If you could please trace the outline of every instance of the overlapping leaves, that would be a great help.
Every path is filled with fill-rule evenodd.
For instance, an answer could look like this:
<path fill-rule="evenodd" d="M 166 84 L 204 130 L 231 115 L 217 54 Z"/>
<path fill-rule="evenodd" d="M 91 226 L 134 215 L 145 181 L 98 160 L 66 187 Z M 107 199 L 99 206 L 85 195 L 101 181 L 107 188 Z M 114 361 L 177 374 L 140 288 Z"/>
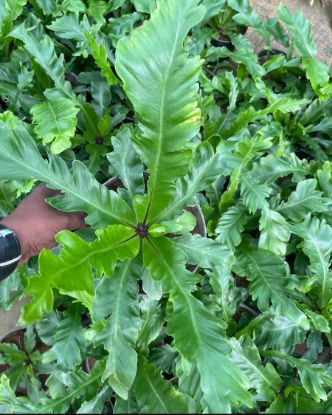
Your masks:
<path fill-rule="evenodd" d="M 331 89 L 327 68 L 316 59 L 316 50 L 307 21 L 298 13 L 291 15 L 283 5 L 279 9 L 279 19 L 262 20 L 246 1 L 172 0 L 60 1 L 7 2 L 0 9 L 1 47 L 0 80 L 1 107 L 11 110 L 0 115 L 0 209 L 6 213 L 13 208 L 16 198 L 30 191 L 35 179 L 63 192 L 48 202 L 59 210 L 87 212 L 86 222 L 94 228 L 81 231 L 81 236 L 65 231 L 56 236 L 60 247 L 40 254 L 38 271 L 24 268 L 0 291 L 5 307 L 23 290 L 32 299 L 24 307 L 21 322 L 29 324 L 41 319 L 35 329 L 48 350 L 40 352 L 30 324 L 23 349 L 10 345 L 0 346 L 0 362 L 11 365 L 0 381 L 0 407 L 3 412 L 29 413 L 178 412 L 261 412 L 317 410 L 329 411 L 332 385 L 328 367 L 317 364 L 331 344 L 330 327 L 331 287 L 330 263 L 332 171 L 330 163 Z M 297 50 L 300 57 L 267 54 L 265 63 L 258 57 L 238 24 L 251 26 L 270 45 L 271 37 Z M 221 28 L 235 50 L 211 46 L 211 38 L 218 42 Z M 189 234 L 195 227 L 195 217 L 184 208 L 195 206 L 203 236 Z M 116 175 L 108 184 L 118 186 L 116 193 L 99 184 Z M 206 231 L 202 223 L 202 213 L 208 225 Z"/>

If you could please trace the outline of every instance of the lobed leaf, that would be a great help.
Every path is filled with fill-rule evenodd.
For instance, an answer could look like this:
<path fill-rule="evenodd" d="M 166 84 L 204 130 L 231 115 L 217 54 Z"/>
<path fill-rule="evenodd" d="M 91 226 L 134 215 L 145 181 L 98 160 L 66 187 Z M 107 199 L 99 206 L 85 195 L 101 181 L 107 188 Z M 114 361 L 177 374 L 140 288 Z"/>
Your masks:
<path fill-rule="evenodd" d="M 140 132 L 135 139 L 135 145 L 143 162 L 148 168 L 150 175 L 148 187 L 151 200 L 149 214 L 149 220 L 153 219 L 161 210 L 167 206 L 175 192 L 174 180 L 185 175 L 188 170 L 192 152 L 189 145 L 190 140 L 198 133 L 200 125 L 200 112 L 198 108 L 196 95 L 198 87 L 197 83 L 200 66 L 200 58 L 189 58 L 183 44 L 190 29 L 201 21 L 204 15 L 204 8 L 198 5 L 198 0 L 185 0 L 180 3 L 175 0 L 166 1 L 162 0 L 159 5 L 151 14 L 151 18 L 139 28 L 133 31 L 130 38 L 120 40 L 117 46 L 116 61 L 116 70 L 123 82 L 123 87 L 135 110 L 139 123 Z M 159 48 L 162 41 L 163 47 Z"/>
<path fill-rule="evenodd" d="M 241 402 L 245 402 L 247 406 L 251 406 L 251 398 L 246 390 L 248 386 L 242 374 L 229 356 L 230 348 L 224 336 L 223 329 L 217 318 L 205 308 L 203 304 L 192 295 L 196 282 L 195 276 L 185 269 L 185 257 L 179 251 L 175 250 L 171 242 L 164 238 L 159 238 L 143 245 L 143 256 L 145 265 L 149 270 L 153 278 L 158 280 L 162 279 L 165 290 L 170 293 L 170 297 L 167 317 L 169 334 L 173 336 L 176 349 L 190 362 L 195 361 L 201 378 L 201 387 L 203 391 L 203 407 L 212 412 L 226 412 L 230 410 L 230 404 L 237 405 Z M 218 372 L 214 371 L 212 367 L 219 367 Z M 225 391 L 230 391 L 226 395 Z M 187 342 L 189 337 L 191 341 Z"/>
<path fill-rule="evenodd" d="M 71 143 L 70 139 L 75 135 L 77 121 L 76 116 L 79 111 L 74 102 L 66 98 L 60 98 L 43 102 L 32 107 L 31 112 L 35 126 L 35 131 L 40 139 L 41 137 L 44 145 L 45 144 L 51 143 L 51 152 L 57 154 L 71 147 Z"/>
<path fill-rule="evenodd" d="M 278 316 L 283 315 L 294 321 L 301 322 L 301 324 L 307 325 L 306 316 L 300 311 L 295 302 L 288 298 L 285 291 L 288 281 L 288 271 L 285 264 L 280 257 L 269 251 L 254 247 L 244 243 L 237 251 L 237 259 L 240 266 L 240 275 L 245 276 L 250 280 L 249 290 L 253 299 L 257 301 L 258 308 L 262 311 L 267 310 L 271 302 Z"/>
<path fill-rule="evenodd" d="M 61 190 L 66 194 L 51 199 L 50 204 L 61 210 L 78 212 L 83 211 L 87 212 L 86 222 L 91 225 L 98 226 L 106 226 L 111 223 L 135 223 L 134 214 L 123 199 L 114 191 L 110 191 L 96 180 L 82 163 L 78 161 L 73 162 L 73 173 L 71 174 L 65 161 L 59 157 L 50 156 L 48 162 L 42 158 L 33 140 L 26 129 L 18 124 L 13 130 L 3 123 L 0 123 L 1 146 L 3 150 L 0 154 L 1 169 L 0 174 L 1 179 L 23 180 L 29 177 L 42 181 L 54 189 Z"/>
<path fill-rule="evenodd" d="M 57 288 L 61 293 L 69 295 L 79 300 L 90 309 L 93 292 L 93 269 L 99 276 L 104 273 L 110 276 L 113 272 L 116 263 L 118 259 L 122 261 L 128 258 L 133 258 L 138 254 L 139 246 L 138 238 L 133 238 L 133 230 L 120 225 L 112 225 L 104 230 L 97 231 L 98 239 L 90 243 L 85 241 L 69 231 L 63 231 L 57 235 L 57 240 L 64 248 L 59 257 L 46 250 L 42 251 L 39 258 L 39 274 L 30 278 L 25 293 L 34 297 L 31 302 L 23 307 L 21 322 L 28 324 L 41 319 L 44 313 L 52 311 L 53 303 L 52 289 Z M 79 280 L 76 275 L 80 275 Z"/>
<path fill-rule="evenodd" d="M 332 249 L 331 241 L 332 235 L 332 228 L 324 220 L 320 221 L 316 218 L 311 218 L 309 214 L 303 222 L 290 227 L 291 231 L 302 238 L 303 238 L 303 252 L 310 258 L 310 269 L 313 275 L 317 276 L 318 279 L 321 286 L 321 291 L 319 296 L 319 300 L 322 307 L 326 307 L 330 300 L 331 296 L 331 290 L 332 286 L 331 281 L 330 260 Z"/>
<path fill-rule="evenodd" d="M 102 318 L 108 318 L 101 334 L 106 339 L 104 347 L 108 354 L 105 370 L 103 374 L 103 381 L 107 380 L 114 391 L 123 399 L 128 399 L 128 393 L 135 379 L 137 368 L 137 354 L 135 350 L 135 345 L 140 331 L 141 321 L 139 313 L 138 298 L 138 292 L 136 280 L 138 276 L 138 266 L 134 261 L 129 260 L 122 263 L 118 263 L 116 267 L 112 278 L 104 277 L 99 283 L 97 287 L 92 309 L 94 319 L 97 321 Z"/>
<path fill-rule="evenodd" d="M 192 398 L 174 389 L 171 384 L 164 379 L 162 377 L 154 366 L 148 363 L 146 359 L 140 356 L 139 365 L 139 371 L 135 383 L 135 396 L 142 411 L 148 413 L 195 413 L 195 403 Z"/>
<path fill-rule="evenodd" d="M 306 75 L 310 82 L 314 90 L 320 98 L 327 99 L 332 93 L 332 88 L 329 81 L 328 67 L 316 58 L 317 50 L 313 37 L 310 25 L 308 21 L 300 11 L 296 11 L 292 16 L 287 7 L 281 4 L 278 8 L 278 17 L 287 27 L 291 31 L 293 44 L 297 51 L 299 52 L 302 59 L 302 64 L 306 72 Z"/>
<path fill-rule="evenodd" d="M 294 222 L 299 222 L 305 218 L 309 212 L 322 212 L 327 211 L 326 200 L 322 196 L 322 192 L 316 190 L 317 186 L 317 180 L 313 179 L 308 179 L 302 181 L 298 183 L 296 189 L 289 197 L 287 202 L 283 202 L 278 206 L 277 210 L 288 218 Z"/>

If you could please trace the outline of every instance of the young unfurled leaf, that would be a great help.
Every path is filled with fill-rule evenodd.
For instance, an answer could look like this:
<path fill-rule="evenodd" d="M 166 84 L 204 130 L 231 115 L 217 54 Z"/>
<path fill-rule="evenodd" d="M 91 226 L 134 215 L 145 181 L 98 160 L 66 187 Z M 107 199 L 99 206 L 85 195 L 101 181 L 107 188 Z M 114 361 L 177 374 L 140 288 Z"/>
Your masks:
<path fill-rule="evenodd" d="M 167 229 L 167 233 L 176 234 L 182 234 L 187 233 L 191 231 L 195 228 L 196 222 L 196 218 L 191 212 L 185 211 L 182 214 L 176 217 L 172 220 L 166 221 L 161 222 L 161 226 L 163 226 Z"/>
<path fill-rule="evenodd" d="M 76 116 L 79 110 L 76 106 L 74 101 L 72 101 L 66 98 L 60 98 L 48 101 L 38 104 L 31 108 L 31 112 L 35 126 L 35 130 L 38 136 L 43 139 L 43 144 L 51 143 L 51 149 L 52 153 L 56 154 L 60 153 L 70 147 L 71 145 L 70 139 L 74 136 L 77 122 Z"/>
<path fill-rule="evenodd" d="M 134 134 L 127 128 L 120 131 L 117 135 L 112 137 L 113 151 L 107 155 L 108 160 L 110 163 L 113 171 L 118 175 L 128 191 L 131 199 L 137 194 L 140 194 L 144 192 L 143 166 L 135 150 L 131 140 L 131 134 Z"/>

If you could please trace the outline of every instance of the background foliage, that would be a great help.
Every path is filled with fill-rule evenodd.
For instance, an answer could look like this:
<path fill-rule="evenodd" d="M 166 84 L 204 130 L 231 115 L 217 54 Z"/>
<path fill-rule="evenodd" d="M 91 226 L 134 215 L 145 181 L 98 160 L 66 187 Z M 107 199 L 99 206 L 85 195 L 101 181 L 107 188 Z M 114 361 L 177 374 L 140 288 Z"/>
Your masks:
<path fill-rule="evenodd" d="M 20 323 L 27 326 L 18 343 L 1 343 L 0 411 L 4 413 L 191 413 L 202 412 L 331 413 L 332 403 L 331 333 L 332 171 L 331 161 L 332 93 L 329 69 L 318 59 L 309 24 L 300 12 L 292 14 L 281 4 L 276 18 L 262 20 L 245 0 L 115 0 L 108 2 L 101 0 L 6 0 L 0 4 L 0 215 L 5 216 L 40 181 L 64 194 L 48 201 L 52 206 L 65 211 L 84 211 L 89 228 L 76 233 L 62 232 L 57 237 L 60 246 L 51 252 L 46 250 L 0 284 L 0 305 L 5 310 L 22 294 L 31 300 L 23 307 Z M 207 236 L 195 233 L 196 218 L 185 207 L 200 205 L 207 225 Z M 244 33 L 248 26 L 265 39 L 265 49 L 258 56 Z M 114 175 L 123 183 L 115 192 L 102 184 Z M 271 49 L 273 37 L 281 44 L 284 52 Z"/>

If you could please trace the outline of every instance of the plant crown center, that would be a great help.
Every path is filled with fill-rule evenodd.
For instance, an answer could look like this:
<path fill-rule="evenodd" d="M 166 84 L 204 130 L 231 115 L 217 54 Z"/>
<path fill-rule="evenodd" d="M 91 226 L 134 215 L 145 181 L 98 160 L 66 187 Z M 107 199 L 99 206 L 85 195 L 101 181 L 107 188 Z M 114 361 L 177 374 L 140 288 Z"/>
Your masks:
<path fill-rule="evenodd" d="M 136 231 L 136 234 L 142 239 L 143 239 L 148 236 L 148 226 L 146 224 L 142 223 L 138 223 L 138 224 L 135 231 Z"/>

